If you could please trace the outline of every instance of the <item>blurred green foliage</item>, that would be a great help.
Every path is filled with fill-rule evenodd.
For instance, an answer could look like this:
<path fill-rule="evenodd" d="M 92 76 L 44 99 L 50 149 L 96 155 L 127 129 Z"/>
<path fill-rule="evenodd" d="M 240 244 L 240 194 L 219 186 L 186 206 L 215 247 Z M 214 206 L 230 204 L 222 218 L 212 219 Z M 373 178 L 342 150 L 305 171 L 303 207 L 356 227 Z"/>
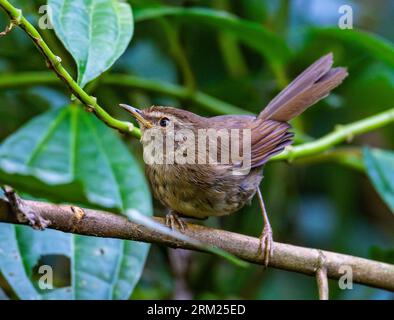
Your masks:
<path fill-rule="evenodd" d="M 330 51 L 334 52 L 335 64 L 348 67 L 350 76 L 332 95 L 309 110 L 293 123 L 297 130 L 313 137 L 318 137 L 332 130 L 337 125 L 355 121 L 393 107 L 394 93 L 394 35 L 392 28 L 394 5 L 393 1 L 350 1 L 354 15 L 354 30 L 340 30 L 337 26 L 341 1 L 296 0 L 292 1 L 236 0 L 154 0 L 146 1 L 130 0 L 135 20 L 133 39 L 125 52 L 110 70 L 87 88 L 114 117 L 127 119 L 115 106 L 119 103 L 129 103 L 143 108 L 155 104 L 171 105 L 184 108 L 203 115 L 212 115 L 234 111 L 258 113 L 281 88 L 318 57 Z M 143 166 L 140 146 L 137 140 L 118 136 L 82 110 L 59 109 L 69 104 L 70 92 L 56 79 L 39 81 L 29 84 L 33 77 L 21 78 L 28 72 L 36 74 L 45 70 L 44 60 L 31 41 L 21 30 L 16 29 L 0 40 L 0 139 L 3 143 L 0 152 L 15 145 L 21 135 L 29 135 L 26 129 L 43 116 L 51 119 L 29 132 L 37 135 L 47 127 L 52 133 L 43 145 L 28 165 L 19 158 L 25 172 L 0 170 L 0 179 L 19 188 L 25 196 L 113 209 L 117 211 L 142 205 L 144 213 L 150 214 L 150 196 L 141 173 Z M 329 161 L 313 163 L 268 163 L 262 187 L 276 241 L 284 242 L 362 256 L 392 263 L 394 216 L 365 174 Z M 164 247 L 152 246 L 142 276 L 131 297 L 135 299 L 190 297 L 205 299 L 226 298 L 275 299 L 316 299 L 317 291 L 314 278 L 283 271 L 251 266 L 247 269 L 239 268 L 216 256 L 199 253 L 175 253 Z M 97 125 L 100 137 L 92 147 L 90 159 L 105 159 L 81 166 L 74 173 L 66 170 L 69 153 L 84 155 L 88 152 L 67 144 L 64 133 L 73 122 L 56 120 L 61 113 L 76 113 L 83 123 L 77 131 L 81 144 Z M 26 289 L 37 291 L 33 269 L 40 258 L 56 266 L 55 275 L 61 284 L 58 297 L 70 298 L 65 290 L 73 280 L 63 269 L 71 267 L 63 260 L 49 259 L 47 255 L 64 255 L 73 259 L 69 248 L 60 249 L 40 248 L 42 255 L 18 265 L 21 279 L 30 279 Z M 258 204 L 254 202 L 233 216 L 206 220 L 208 225 L 254 236 L 260 235 L 262 224 Z M 336 282 L 330 281 L 331 297 L 335 299 L 394 299 L 393 293 L 357 285 L 353 290 L 341 291 Z M 394 129 L 392 125 L 356 138 L 352 144 L 390 150 L 394 149 Z M 52 30 L 40 30 L 45 40 L 76 80 L 78 70 L 71 56 Z M 5 226 L 15 239 L 3 232 L 4 241 L 19 246 L 19 251 L 31 251 L 27 239 L 34 239 L 35 232 L 19 227 Z M 36 26 L 39 18 L 38 9 L 46 1 L 14 0 L 12 4 L 20 8 L 31 23 Z M 0 278 L 0 300 L 4 291 L 12 298 L 24 295 L 14 289 L 9 276 L 3 274 Z M 92 243 L 99 252 L 106 245 L 121 258 L 129 256 L 119 247 L 119 241 L 103 244 Z M 392 184 L 372 179 L 378 191 L 385 193 L 384 200 L 393 195 Z M 86 279 L 87 288 L 74 287 L 74 298 L 89 298 L 93 283 Z M 116 280 L 124 287 L 119 278 L 112 279 L 112 286 L 99 297 L 126 298 L 113 288 Z M 382 172 L 392 172 L 392 166 L 387 162 L 374 165 Z M 9 22 L 2 11 L 0 17 L 1 29 Z M 134 76 L 128 84 L 123 77 L 115 79 L 118 74 Z M 120 179 L 132 171 L 138 178 Z M 155 213 L 163 213 L 160 205 L 154 201 Z M 128 242 L 130 247 L 129 257 L 135 253 L 132 242 Z M 89 250 L 79 252 L 89 261 Z M 44 236 L 63 238 L 58 232 Z M 50 169 L 52 176 L 44 175 L 42 169 Z M 64 180 L 48 181 L 48 177 L 60 177 Z M 133 274 L 124 277 L 129 286 Z M 189 90 L 209 95 L 190 95 Z M 116 179 L 102 178 L 103 172 Z M 143 253 L 139 258 L 141 271 L 143 264 Z M 106 271 L 110 272 L 114 266 L 108 264 Z"/>

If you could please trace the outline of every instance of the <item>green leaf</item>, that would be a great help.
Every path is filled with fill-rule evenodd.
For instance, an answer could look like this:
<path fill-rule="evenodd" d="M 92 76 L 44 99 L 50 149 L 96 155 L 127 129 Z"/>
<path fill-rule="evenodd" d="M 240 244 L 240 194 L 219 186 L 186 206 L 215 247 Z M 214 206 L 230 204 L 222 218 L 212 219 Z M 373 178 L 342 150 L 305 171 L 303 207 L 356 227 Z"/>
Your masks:
<path fill-rule="evenodd" d="M 227 31 L 249 46 L 255 49 L 268 59 L 272 65 L 282 64 L 288 60 L 290 56 L 290 51 L 285 42 L 278 36 L 264 28 L 261 24 L 246 20 L 240 19 L 235 16 L 223 11 L 218 11 L 202 8 L 186 8 L 158 6 L 159 7 L 142 8 L 134 9 L 134 14 L 136 22 L 168 16 L 174 16 L 187 23 L 191 23 L 208 26 L 221 31 Z"/>
<path fill-rule="evenodd" d="M 127 299 L 131 294 L 142 272 L 149 246 L 148 244 L 115 239 L 86 237 L 84 236 L 74 236 L 74 247 L 72 287 L 75 299 Z"/>
<path fill-rule="evenodd" d="M 23 226 L 17 226 L 6 224 L 0 224 L 0 269 L 19 298 L 33 300 L 42 299 L 45 293 L 47 299 L 54 299 L 61 294 L 59 298 L 66 299 L 71 299 L 71 289 L 65 290 L 61 288 L 42 293 L 37 291 L 30 279 L 33 267 L 35 267 L 41 256 L 48 255 L 60 255 L 71 256 L 71 235 L 48 229 L 43 232 L 38 232 L 29 227 Z"/>
<path fill-rule="evenodd" d="M 18 243 L 15 241 L 16 237 L 17 227 L 10 225 L 0 223 L 0 270 L 7 281 L 11 286 L 18 297 L 31 300 L 37 300 L 41 298 L 26 274 L 23 262 L 23 258 L 19 249 Z"/>
<path fill-rule="evenodd" d="M 394 214 L 394 152 L 390 151 L 386 151 L 378 149 L 373 149 L 365 148 L 363 153 L 365 165 L 367 170 L 367 173 L 372 183 L 377 191 L 388 206 Z"/>
<path fill-rule="evenodd" d="M 78 68 L 78 84 L 83 87 L 90 81 L 94 79 L 110 68 L 126 49 L 133 35 L 133 17 L 130 5 L 124 2 L 116 0 L 47 0 L 52 10 L 52 15 L 51 20 L 57 35 L 67 49 L 76 61 Z"/>
<path fill-rule="evenodd" d="M 310 30 L 313 35 L 319 37 L 326 36 L 342 41 L 348 45 L 352 46 L 356 46 L 362 48 L 372 56 L 378 60 L 384 61 L 391 66 L 394 67 L 394 44 L 387 40 L 381 37 L 376 34 L 369 33 L 365 31 L 356 30 L 348 29 L 343 30 L 336 27 L 331 28 L 314 28 Z"/>
<path fill-rule="evenodd" d="M 42 189 L 35 195 L 45 197 L 47 191 L 58 199 L 67 198 L 74 203 L 73 197 L 66 197 L 69 191 L 73 195 L 75 186 L 85 195 L 76 199 L 102 207 L 113 208 L 120 212 L 132 209 L 146 215 L 152 215 L 151 200 L 146 180 L 135 160 L 115 133 L 94 117 L 84 111 L 81 107 L 73 105 L 59 110 L 53 110 L 35 118 L 7 139 L 0 147 L 0 180 L 14 186 L 15 179 L 21 191 L 33 190 L 38 180 Z M 19 297 L 25 299 L 128 299 L 141 274 L 149 248 L 149 244 L 113 239 L 107 239 L 67 234 L 51 230 L 37 232 L 28 227 L 0 224 L 0 269 Z M 41 256 L 51 254 L 63 255 L 70 258 L 72 267 L 71 288 L 59 288 L 49 292 L 38 292 L 30 280 L 32 268 L 37 264 Z M 63 190 L 64 194 L 55 194 L 59 190 Z"/>

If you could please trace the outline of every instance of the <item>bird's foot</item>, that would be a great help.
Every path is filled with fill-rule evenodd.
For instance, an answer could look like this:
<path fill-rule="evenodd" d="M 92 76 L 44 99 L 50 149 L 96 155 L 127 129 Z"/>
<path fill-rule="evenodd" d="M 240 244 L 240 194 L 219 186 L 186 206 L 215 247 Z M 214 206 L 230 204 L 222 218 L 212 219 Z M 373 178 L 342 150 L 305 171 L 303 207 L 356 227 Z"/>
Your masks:
<path fill-rule="evenodd" d="M 260 242 L 259 249 L 259 255 L 263 253 L 263 256 L 264 266 L 267 267 L 269 263 L 269 261 L 273 253 L 273 233 L 271 228 L 269 224 L 266 224 L 264 227 L 262 232 L 259 238 Z"/>
<path fill-rule="evenodd" d="M 16 215 L 18 222 L 23 223 L 28 223 L 35 229 L 39 230 L 43 230 L 50 225 L 50 221 L 43 218 L 39 213 L 34 211 L 24 200 L 22 200 L 14 190 L 14 189 L 8 186 L 3 186 L 4 195 L 5 195 L 13 211 Z"/>
<path fill-rule="evenodd" d="M 170 229 L 175 230 L 175 225 L 177 225 L 181 232 L 186 231 L 187 225 L 180 216 L 176 213 L 172 211 L 171 211 L 166 214 L 166 221 L 165 219 L 166 224 Z"/>

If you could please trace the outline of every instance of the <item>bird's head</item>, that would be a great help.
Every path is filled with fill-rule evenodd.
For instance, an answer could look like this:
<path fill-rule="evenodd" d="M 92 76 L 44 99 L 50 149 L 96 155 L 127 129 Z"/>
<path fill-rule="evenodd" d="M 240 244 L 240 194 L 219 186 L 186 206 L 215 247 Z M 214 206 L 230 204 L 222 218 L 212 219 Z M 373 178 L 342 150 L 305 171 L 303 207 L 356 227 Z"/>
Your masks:
<path fill-rule="evenodd" d="M 189 129 L 195 131 L 199 126 L 204 118 L 188 111 L 171 107 L 155 106 L 141 110 L 125 104 L 120 104 L 120 106 L 131 114 L 138 122 L 143 136 L 147 130 L 152 130 L 165 136 L 171 134 L 175 134 L 182 129 Z"/>

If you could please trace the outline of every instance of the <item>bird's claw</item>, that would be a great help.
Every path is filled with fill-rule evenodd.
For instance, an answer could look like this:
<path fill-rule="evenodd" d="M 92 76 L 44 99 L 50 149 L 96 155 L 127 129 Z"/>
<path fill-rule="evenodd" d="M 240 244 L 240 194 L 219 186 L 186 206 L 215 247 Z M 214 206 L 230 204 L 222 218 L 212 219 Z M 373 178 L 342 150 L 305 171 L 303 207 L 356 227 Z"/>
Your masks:
<path fill-rule="evenodd" d="M 173 212 L 169 212 L 166 216 L 165 222 L 167 226 L 168 227 L 173 230 L 175 230 L 175 226 L 176 224 L 181 232 L 185 231 L 187 227 L 186 223 L 183 220 L 179 215 Z"/>
<path fill-rule="evenodd" d="M 269 225 L 265 225 L 263 230 L 262 233 L 259 238 L 260 242 L 259 249 L 259 253 L 263 254 L 263 256 L 264 266 L 267 267 L 269 263 L 269 261 L 273 253 L 273 233 L 271 228 Z"/>

